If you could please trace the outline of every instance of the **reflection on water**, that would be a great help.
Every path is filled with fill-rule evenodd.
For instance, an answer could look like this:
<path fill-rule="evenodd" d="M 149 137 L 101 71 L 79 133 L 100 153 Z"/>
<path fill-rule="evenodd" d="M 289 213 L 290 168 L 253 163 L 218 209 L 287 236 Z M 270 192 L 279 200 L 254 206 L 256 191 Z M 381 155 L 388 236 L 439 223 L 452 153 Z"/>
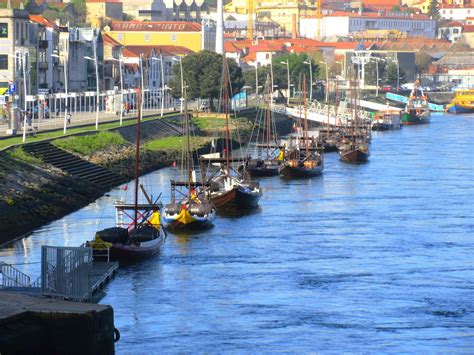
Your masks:
<path fill-rule="evenodd" d="M 126 353 L 243 351 L 248 352 L 298 352 L 321 351 L 346 352 L 472 352 L 474 319 L 474 267 L 473 263 L 474 171 L 470 136 L 473 129 L 473 118 L 457 116 L 434 116 L 432 124 L 405 128 L 394 132 L 374 132 L 369 164 L 351 165 L 340 163 L 337 153 L 326 154 L 324 175 L 310 180 L 284 180 L 274 177 L 261 180 L 263 194 L 260 210 L 240 217 L 217 217 L 213 228 L 200 233 L 170 233 L 161 254 L 156 258 L 122 268 L 106 290 L 108 295 L 101 301 L 114 307 L 116 325 L 123 334 L 116 350 Z M 0 257 L 32 275 L 39 274 L 39 262 L 41 245 L 77 245 L 92 236 L 96 230 L 115 224 L 113 202 L 125 191 L 116 189 L 85 208 L 37 230 L 32 236 L 0 250 Z M 146 179 L 155 196 L 163 191 L 163 203 L 169 201 L 169 179 L 178 177 L 177 169 L 166 169 L 149 175 Z"/>

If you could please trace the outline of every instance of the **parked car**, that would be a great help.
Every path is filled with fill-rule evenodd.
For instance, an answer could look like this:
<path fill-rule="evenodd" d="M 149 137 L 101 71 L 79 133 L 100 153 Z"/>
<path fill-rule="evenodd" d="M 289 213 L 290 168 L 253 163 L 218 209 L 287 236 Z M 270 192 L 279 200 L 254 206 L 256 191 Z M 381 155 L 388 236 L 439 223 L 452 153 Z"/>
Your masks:
<path fill-rule="evenodd" d="M 392 91 L 393 91 L 396 89 L 389 85 L 384 85 L 380 87 L 380 90 L 383 91 L 387 92 Z"/>

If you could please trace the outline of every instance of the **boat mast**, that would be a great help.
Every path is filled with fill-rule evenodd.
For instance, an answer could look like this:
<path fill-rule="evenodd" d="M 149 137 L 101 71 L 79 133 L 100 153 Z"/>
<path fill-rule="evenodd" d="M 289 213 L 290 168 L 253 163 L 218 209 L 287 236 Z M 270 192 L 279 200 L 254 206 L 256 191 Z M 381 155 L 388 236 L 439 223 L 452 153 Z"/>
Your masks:
<path fill-rule="evenodd" d="M 139 170 L 140 148 L 140 127 L 142 111 L 142 106 L 141 108 L 142 100 L 143 78 L 143 69 L 142 56 L 141 53 L 139 58 L 140 62 L 140 85 L 137 91 L 137 106 L 138 110 L 137 123 L 137 130 L 136 147 L 135 170 L 135 188 L 134 195 L 135 193 L 134 206 L 134 225 L 135 229 L 137 228 L 138 212 L 138 198 L 139 176 Z"/>
<path fill-rule="evenodd" d="M 306 144 L 306 157 L 308 160 L 309 154 L 309 149 L 308 132 L 307 113 L 307 103 L 306 84 L 306 78 L 304 74 L 303 79 L 303 88 L 304 96 L 303 100 L 304 110 L 304 122 L 305 134 L 304 136 Z"/>
<path fill-rule="evenodd" d="M 186 153 L 185 151 L 186 166 L 189 186 L 188 187 L 188 197 L 191 198 L 191 184 L 193 179 L 192 170 L 192 156 L 190 144 L 190 118 L 188 110 L 187 102 L 186 89 L 186 82 L 184 82 L 183 92 L 184 100 L 185 129 L 184 132 L 186 135 L 186 141 L 185 145 Z"/>
<path fill-rule="evenodd" d="M 266 101 L 266 132 L 266 160 L 269 160 L 269 151 L 270 133 L 270 115 L 269 98 L 267 94 Z"/>
<path fill-rule="evenodd" d="M 223 57 L 223 68 L 224 74 L 223 72 L 224 78 L 224 107 L 225 111 L 226 129 L 226 140 L 225 145 L 226 149 L 225 153 L 226 163 L 226 168 L 227 176 L 231 175 L 230 174 L 229 161 L 229 121 L 228 94 L 228 74 L 227 61 L 225 55 Z"/>

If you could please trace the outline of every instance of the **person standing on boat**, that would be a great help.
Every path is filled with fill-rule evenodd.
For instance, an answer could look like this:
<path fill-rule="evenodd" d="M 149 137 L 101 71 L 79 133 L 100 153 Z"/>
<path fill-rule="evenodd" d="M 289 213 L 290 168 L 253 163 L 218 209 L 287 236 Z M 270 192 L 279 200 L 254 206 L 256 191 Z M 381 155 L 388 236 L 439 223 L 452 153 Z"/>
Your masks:
<path fill-rule="evenodd" d="M 285 146 L 281 146 L 283 147 L 280 147 L 280 151 L 278 156 L 277 158 L 278 162 L 282 162 L 284 160 L 285 156 Z"/>
<path fill-rule="evenodd" d="M 161 217 L 160 213 L 158 209 L 155 209 L 152 214 L 148 222 L 151 226 L 157 229 L 159 229 L 161 224 Z"/>

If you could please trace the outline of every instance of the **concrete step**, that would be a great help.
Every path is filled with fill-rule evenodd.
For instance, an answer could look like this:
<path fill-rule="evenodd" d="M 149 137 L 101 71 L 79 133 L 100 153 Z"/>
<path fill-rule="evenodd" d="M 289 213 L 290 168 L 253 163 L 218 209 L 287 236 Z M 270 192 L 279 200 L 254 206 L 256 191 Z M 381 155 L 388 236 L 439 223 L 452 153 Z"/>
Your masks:
<path fill-rule="evenodd" d="M 101 185 L 110 188 L 118 185 L 127 181 L 128 180 L 114 173 L 109 170 L 82 159 L 53 145 L 49 142 L 41 142 L 37 143 L 32 143 L 24 145 L 24 150 L 32 155 L 42 159 L 46 163 L 50 164 L 70 174 L 71 175 L 79 177 L 93 183 Z"/>

